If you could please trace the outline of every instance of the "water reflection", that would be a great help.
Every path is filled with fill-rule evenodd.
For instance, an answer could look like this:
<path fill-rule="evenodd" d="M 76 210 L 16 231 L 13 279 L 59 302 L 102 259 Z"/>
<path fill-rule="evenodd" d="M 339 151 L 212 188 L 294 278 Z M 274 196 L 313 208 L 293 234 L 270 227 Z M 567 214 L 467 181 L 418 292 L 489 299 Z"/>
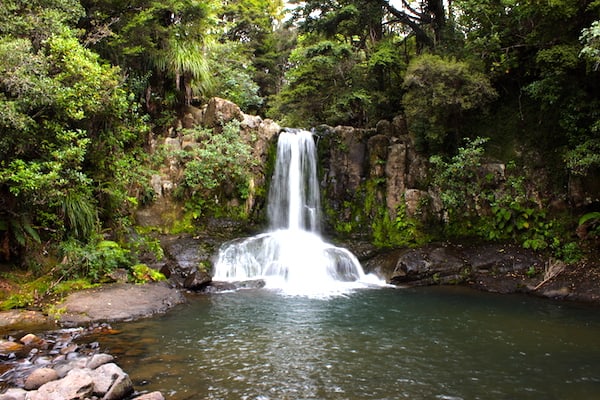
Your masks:
<path fill-rule="evenodd" d="M 189 304 L 160 318 L 120 325 L 123 334 L 101 339 L 101 347 L 117 355 L 120 365 L 129 372 L 138 389 L 160 390 L 171 399 L 400 399 L 594 399 L 600 391 L 600 314 L 594 310 L 515 296 L 501 296 L 436 288 L 404 290 L 394 289 L 360 290 L 347 296 L 325 300 L 282 296 L 267 290 L 255 290 L 211 296 L 192 297 Z"/>

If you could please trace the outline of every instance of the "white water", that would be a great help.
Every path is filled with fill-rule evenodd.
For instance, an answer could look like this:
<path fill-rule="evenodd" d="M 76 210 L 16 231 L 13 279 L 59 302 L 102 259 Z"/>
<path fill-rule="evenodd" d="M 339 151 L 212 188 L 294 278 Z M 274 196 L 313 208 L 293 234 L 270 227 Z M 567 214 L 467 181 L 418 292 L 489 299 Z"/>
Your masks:
<path fill-rule="evenodd" d="M 357 258 L 346 249 L 324 242 L 320 235 L 320 197 L 317 173 L 315 144 L 311 133 L 306 131 L 285 131 L 279 135 L 276 164 L 268 200 L 269 231 L 249 238 L 240 239 L 224 244 L 220 250 L 215 267 L 214 280 L 239 281 L 254 279 L 264 279 L 267 287 L 279 289 L 287 294 L 298 295 L 325 296 L 343 293 L 351 289 L 382 283 L 379 279 L 373 276 L 366 276 Z"/>

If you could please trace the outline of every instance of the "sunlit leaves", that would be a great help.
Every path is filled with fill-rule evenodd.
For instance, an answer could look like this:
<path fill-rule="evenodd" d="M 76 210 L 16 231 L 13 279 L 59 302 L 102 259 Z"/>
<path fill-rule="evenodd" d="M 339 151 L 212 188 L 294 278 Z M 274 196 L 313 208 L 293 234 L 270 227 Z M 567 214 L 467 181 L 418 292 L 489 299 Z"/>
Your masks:
<path fill-rule="evenodd" d="M 582 30 L 582 33 L 580 37 L 580 41 L 585 45 L 581 50 L 580 55 L 586 59 L 592 66 L 592 67 L 596 72 L 600 67 L 600 20 L 593 22 L 591 26 Z"/>

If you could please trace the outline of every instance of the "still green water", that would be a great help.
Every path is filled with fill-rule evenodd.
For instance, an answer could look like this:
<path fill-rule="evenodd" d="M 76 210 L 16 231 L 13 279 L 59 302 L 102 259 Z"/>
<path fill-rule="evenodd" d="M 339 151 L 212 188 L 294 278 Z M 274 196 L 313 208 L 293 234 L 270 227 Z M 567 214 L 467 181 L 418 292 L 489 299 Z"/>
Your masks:
<path fill-rule="evenodd" d="M 191 297 L 189 303 L 161 317 L 116 325 L 123 333 L 99 339 L 101 347 L 114 355 L 140 391 L 160 390 L 169 399 L 537 399 L 600 399 L 600 313 L 598 309 L 516 295 L 502 296 L 455 288 L 437 288 L 415 289 L 361 289 L 347 295 L 324 299 L 284 296 L 265 289 Z"/>

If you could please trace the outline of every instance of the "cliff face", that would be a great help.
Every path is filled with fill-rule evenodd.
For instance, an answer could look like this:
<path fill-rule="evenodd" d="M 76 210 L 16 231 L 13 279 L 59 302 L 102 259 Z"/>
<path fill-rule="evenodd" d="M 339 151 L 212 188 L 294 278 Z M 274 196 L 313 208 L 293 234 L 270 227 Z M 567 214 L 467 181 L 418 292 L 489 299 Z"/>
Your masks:
<path fill-rule="evenodd" d="M 140 210 L 137 214 L 138 224 L 150 226 L 171 226 L 175 220 L 183 218 L 184 211 L 182 201 L 174 201 L 173 196 L 182 183 L 186 166 L 181 160 L 181 155 L 203 146 L 203 141 L 211 138 L 188 133 L 196 129 L 207 129 L 210 136 L 221 135 L 226 124 L 232 121 L 239 123 L 239 141 L 251 147 L 252 164 L 247 170 L 249 177 L 242 194 L 240 188 L 234 183 L 221 176 L 215 178 L 220 181 L 218 189 L 211 193 L 211 200 L 223 210 L 238 209 L 244 215 L 257 220 L 264 205 L 264 199 L 268 182 L 270 149 L 281 129 L 274 121 L 243 113 L 235 103 L 219 98 L 212 98 L 204 107 L 198 108 L 190 106 L 185 109 L 175 125 L 165 135 L 158 138 L 152 143 L 151 150 L 156 151 L 162 148 L 167 155 L 164 164 L 152 178 L 151 183 L 155 193 L 153 205 Z"/>
<path fill-rule="evenodd" d="M 390 219 L 395 217 L 399 207 L 405 207 L 409 215 L 414 216 L 422 210 L 418 210 L 418 203 L 427 203 L 432 196 L 427 191 L 427 160 L 415 151 L 414 143 L 408 133 L 404 119 L 397 117 L 392 122 L 380 121 L 375 129 L 368 130 L 339 126 L 334 128 L 321 126 L 317 131 L 320 140 L 322 175 L 322 187 L 327 198 L 326 202 L 332 211 L 344 220 L 350 222 L 354 219 L 364 217 L 366 223 L 375 218 L 375 214 L 383 208 L 388 212 Z M 359 216 L 358 209 L 366 212 L 366 216 Z"/>
<path fill-rule="evenodd" d="M 442 205 L 440 188 L 431 183 L 435 180 L 427 156 L 416 151 L 415 144 L 403 118 L 399 116 L 390 121 L 381 120 L 374 129 L 362 129 L 346 126 L 320 126 L 314 129 L 319 155 L 322 202 L 324 208 L 326 233 L 341 234 L 364 237 L 378 244 L 399 245 L 415 242 L 414 237 L 420 231 L 414 224 L 427 227 L 446 222 L 448 216 Z M 264 222 L 265 200 L 269 185 L 274 147 L 281 127 L 271 120 L 243 113 L 238 106 L 224 99 L 213 98 L 202 108 L 188 107 L 181 115 L 176 125 L 154 143 L 155 149 L 162 145 L 171 153 L 184 152 L 201 146 L 206 137 L 199 137 L 189 134 L 189 130 L 198 128 L 211 130 L 211 135 L 220 135 L 224 125 L 230 121 L 239 122 L 239 138 L 251 148 L 251 156 L 255 162 L 249 169 L 250 179 L 242 197 L 234 182 L 221 182 L 221 187 L 213 199 L 224 208 L 235 208 L 243 210 L 243 214 L 251 217 L 250 222 Z M 547 207 L 566 208 L 568 204 L 578 206 L 595 198 L 589 191 L 594 188 L 581 179 L 571 184 L 564 193 L 550 194 L 543 189 L 548 177 L 544 170 L 525 169 L 522 173 L 530 176 L 525 182 L 524 196 L 542 211 Z M 157 197 L 153 209 L 142 210 L 137 217 L 141 224 L 160 225 L 164 223 L 150 219 L 175 213 L 171 196 L 180 184 L 186 166 L 175 158 L 167 156 L 165 164 L 151 180 Z M 487 162 L 478 166 L 475 175 L 480 177 L 486 191 L 507 198 L 508 186 L 506 167 L 502 162 Z M 466 194 L 474 198 L 466 200 L 473 203 L 471 217 L 492 217 L 490 203 L 477 198 L 479 193 Z M 391 236 L 399 234 L 405 236 L 389 240 Z"/>

